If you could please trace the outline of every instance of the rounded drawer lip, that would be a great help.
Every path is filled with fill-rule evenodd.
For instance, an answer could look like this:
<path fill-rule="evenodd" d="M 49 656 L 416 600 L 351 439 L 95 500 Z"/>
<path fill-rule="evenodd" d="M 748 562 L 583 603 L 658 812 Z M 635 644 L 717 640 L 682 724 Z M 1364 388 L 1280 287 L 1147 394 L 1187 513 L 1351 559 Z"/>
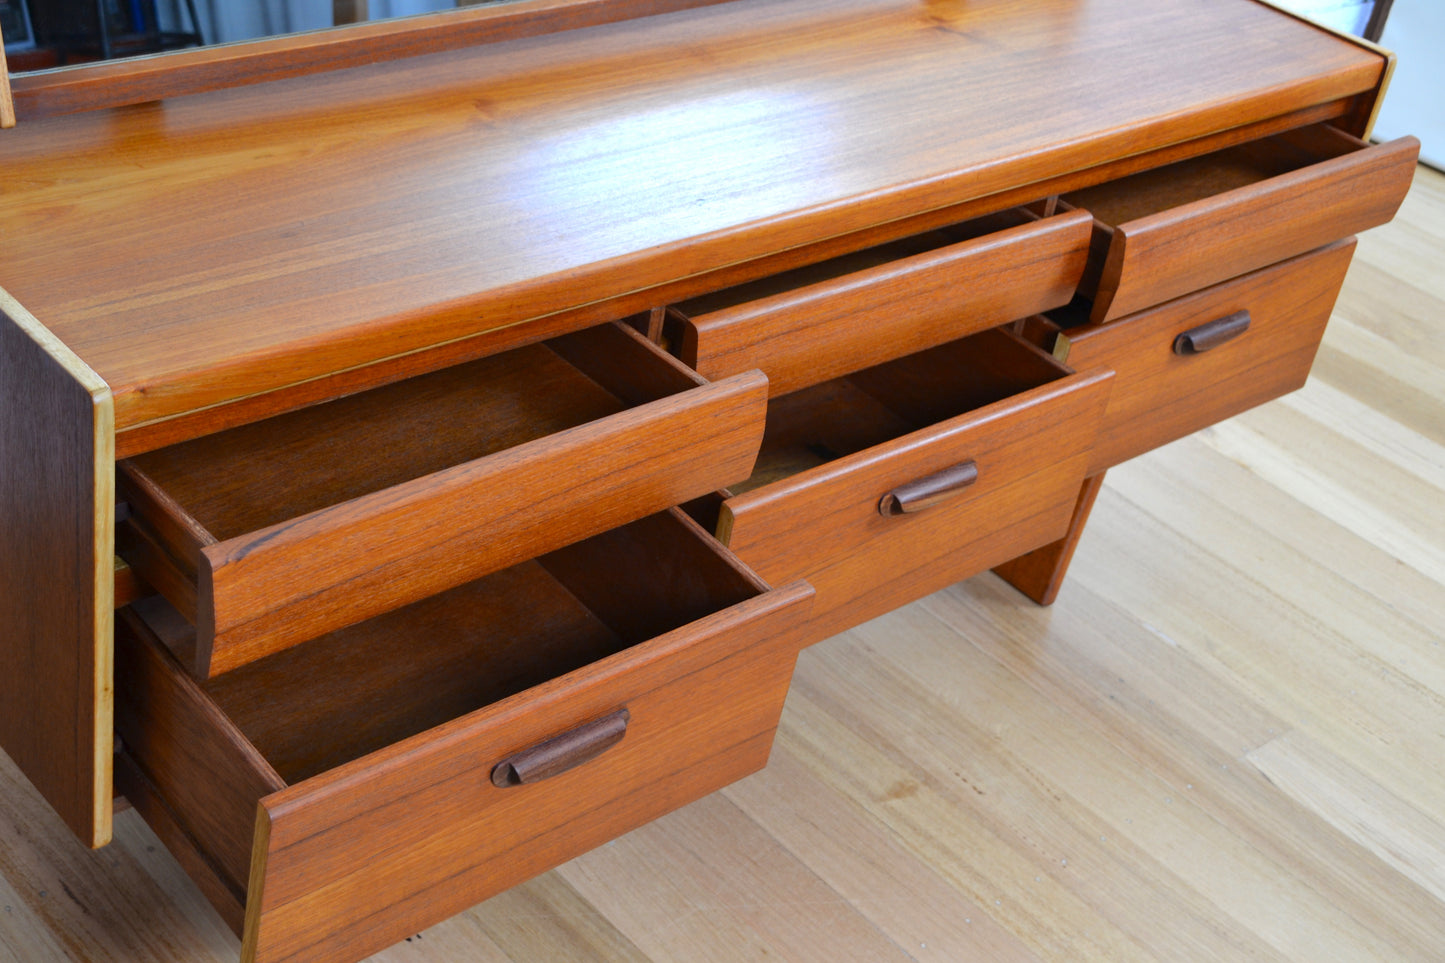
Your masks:
<path fill-rule="evenodd" d="M 1412 180 L 1419 149 L 1419 141 L 1410 136 L 1373 147 L 1326 123 L 1298 129 L 1065 195 L 1067 204 L 1097 213 L 1089 269 L 1085 272 L 1080 291 L 1093 299 L 1092 321 L 1112 320 L 1289 258 L 1391 220 Z"/>
<path fill-rule="evenodd" d="M 1041 218 L 1030 209 L 1017 208 L 838 258 L 679 304 L 670 309 L 669 327 L 680 357 L 707 377 L 718 377 L 757 367 L 769 376 L 772 394 L 777 396 L 950 341 L 968 334 L 1061 305 L 1071 297 L 1084 268 L 1089 240 L 1089 215 L 1076 211 Z"/>
<path fill-rule="evenodd" d="M 883 404 L 887 379 L 899 390 L 890 401 L 893 412 L 908 411 L 910 428 L 857 449 L 741 492 L 728 493 L 718 516 L 718 536 L 764 577 L 776 583 L 806 577 L 818 591 L 811 634 L 813 641 L 1062 536 L 1081 483 L 1113 376 L 1104 370 L 1072 375 L 1046 355 L 1010 334 L 994 330 L 855 376 L 863 385 L 862 404 Z M 988 347 L 979 366 L 1014 367 L 1016 381 L 931 423 L 917 424 L 924 412 L 911 410 L 906 388 L 911 374 L 931 385 L 925 368 L 913 369 L 909 363 L 925 355 L 933 371 L 957 370 L 959 384 L 969 382 L 970 369 L 957 366 L 969 341 Z M 893 515 L 879 512 L 880 500 L 906 484 L 957 468 L 972 461 L 977 480 L 920 511 Z M 775 422 L 773 443 L 765 440 L 759 471 L 768 471 L 770 460 L 787 456 L 786 448 L 809 436 Z M 837 421 L 863 421 L 864 414 L 839 411 Z M 824 396 L 821 387 L 810 392 L 827 401 L 850 395 Z M 790 403 L 801 407 L 809 393 L 799 393 Z"/>
<path fill-rule="evenodd" d="M 120 465 L 121 490 L 137 519 L 121 542 L 135 549 L 127 561 L 196 623 L 199 632 L 194 671 L 204 678 L 691 498 L 747 475 L 763 428 L 767 380 L 755 371 L 709 385 L 625 326 L 606 325 L 380 390 L 401 399 L 396 408 L 362 395 L 133 459 Z M 313 478 L 322 493 L 336 491 L 338 501 L 275 522 L 256 512 L 274 488 L 304 510 Z M 483 453 L 418 476 L 406 453 L 445 449 L 448 436 Z M 528 379 L 533 364 L 561 394 L 534 404 Z M 348 450 L 364 444 L 378 445 L 388 476 L 377 482 L 367 456 Z M 473 369 L 505 373 L 510 387 L 496 391 L 471 382 Z M 367 437 L 377 418 L 396 422 L 377 443 Z M 192 513 L 187 499 L 197 497 L 210 513 Z M 492 434 L 512 440 L 492 451 Z"/>
<path fill-rule="evenodd" d="M 246 951 L 259 960 L 300 958 L 340 934 L 371 952 L 764 765 L 814 594 L 804 582 L 773 590 L 676 509 L 643 519 L 368 623 L 342 630 L 202 684 L 192 679 L 166 649 L 188 631 L 154 601 L 123 613 L 118 638 L 119 730 L 127 757 L 144 779 L 137 807 L 149 821 L 159 808 L 199 849 L 231 905 L 218 906 L 238 929 L 244 903 Z M 495 766 L 540 743 L 624 710 L 630 715 L 622 738 L 596 756 L 535 785 L 494 786 Z M 313 903 L 327 905 L 326 922 L 318 926 Z M 467 627 L 485 612 L 486 627 Z"/>
<path fill-rule="evenodd" d="M 1350 238 L 1119 320 L 1064 327 L 1057 336 L 1054 354 L 1078 370 L 1108 369 L 1115 372 L 1115 385 L 1095 443 L 1090 473 L 1095 473 L 1304 385 L 1353 253 L 1355 241 Z M 1244 332 L 1201 353 L 1181 354 L 1174 347 L 1181 335 L 1206 325 L 1243 315 L 1250 322 Z"/>

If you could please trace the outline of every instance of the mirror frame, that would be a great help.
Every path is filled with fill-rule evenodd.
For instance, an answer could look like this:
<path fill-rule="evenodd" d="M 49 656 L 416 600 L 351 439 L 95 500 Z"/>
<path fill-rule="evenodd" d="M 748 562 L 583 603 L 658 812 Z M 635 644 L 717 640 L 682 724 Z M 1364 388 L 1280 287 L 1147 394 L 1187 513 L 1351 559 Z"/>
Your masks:
<path fill-rule="evenodd" d="M 731 0 L 518 0 L 501 5 L 452 10 L 222 45 L 17 74 L 9 77 L 15 117 L 20 121 L 140 103 L 463 48 L 724 3 Z M 5 66 L 0 60 L 0 92 L 5 86 Z"/>

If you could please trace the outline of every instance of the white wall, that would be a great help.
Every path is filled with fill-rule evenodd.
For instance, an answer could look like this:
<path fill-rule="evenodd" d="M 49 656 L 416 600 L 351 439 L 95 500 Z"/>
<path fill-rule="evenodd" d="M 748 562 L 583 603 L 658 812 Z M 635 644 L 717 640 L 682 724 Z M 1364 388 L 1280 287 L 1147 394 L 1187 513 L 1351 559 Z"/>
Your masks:
<path fill-rule="evenodd" d="M 1406 134 L 1418 135 L 1422 143 L 1421 159 L 1435 167 L 1445 169 L 1445 3 L 1440 0 L 1394 0 L 1381 44 L 1397 53 L 1397 68 L 1374 131 L 1375 138 L 1385 140 Z"/>

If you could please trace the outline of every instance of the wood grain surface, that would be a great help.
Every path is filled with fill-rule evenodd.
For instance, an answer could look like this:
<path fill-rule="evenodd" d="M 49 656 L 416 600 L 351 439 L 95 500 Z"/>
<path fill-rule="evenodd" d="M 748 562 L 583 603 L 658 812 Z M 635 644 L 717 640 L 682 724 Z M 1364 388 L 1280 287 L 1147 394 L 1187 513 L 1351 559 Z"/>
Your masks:
<path fill-rule="evenodd" d="M 117 703 L 116 729 L 128 758 L 157 795 L 154 805 L 165 808 L 182 833 L 214 869 L 231 903 L 244 907 L 251 856 L 254 817 L 257 799 L 286 787 L 285 781 L 172 656 L 150 628 L 129 609 L 118 616 L 116 638 L 117 679 L 121 695 Z"/>
<path fill-rule="evenodd" d="M 228 401 L 220 405 L 130 427 L 116 435 L 117 457 L 128 457 L 363 390 L 507 351 L 559 334 L 651 311 L 661 306 L 760 279 L 936 229 L 953 226 L 1050 195 L 1133 174 L 1307 124 L 1343 119 L 1351 102 L 1346 98 L 1276 118 L 1219 131 L 1187 142 L 1121 157 L 1088 168 L 887 222 L 872 227 L 720 267 L 604 301 L 598 301 L 508 327 L 495 328 L 457 340 L 269 391 Z"/>
<path fill-rule="evenodd" d="M 1383 58 L 1248 1 L 1161 0 L 1143 9 L 1128 0 L 987 0 L 975 3 L 854 0 L 739 0 L 672 14 L 243 88 L 21 124 L 0 140 L 7 195 L 0 211 L 0 280 L 112 386 L 121 429 L 244 398 L 773 253 L 1373 90 Z"/>
<path fill-rule="evenodd" d="M 613 22 L 715 3 L 723 0 L 515 0 L 507 5 L 468 11 L 452 11 L 362 23 L 345 31 L 315 30 L 243 43 L 229 43 L 171 52 L 163 58 L 147 57 L 80 65 L 64 72 L 24 76 L 17 83 L 20 110 L 29 118 L 116 107 L 299 76 Z M 351 24 L 367 20 L 365 0 L 359 3 L 334 3 L 334 24 Z"/>
<path fill-rule="evenodd" d="M 706 385 L 628 328 L 605 326 L 136 458 L 124 466 L 138 483 L 125 488 L 164 493 L 135 500 L 134 508 L 159 533 L 170 532 L 178 567 L 196 571 L 197 674 L 204 678 L 683 501 L 749 475 L 762 433 L 768 383 L 757 371 Z M 163 559 L 135 553 L 127 559 L 160 590 L 179 582 Z M 173 591 L 168 597 L 184 611 L 190 596 Z M 151 561 L 160 562 L 157 578 L 146 575 Z"/>
<path fill-rule="evenodd" d="M 764 761 L 813 592 L 804 584 L 772 592 L 680 512 L 658 514 L 199 684 L 168 651 L 177 618 L 156 599 L 122 615 L 119 725 L 127 757 L 143 780 L 141 810 L 183 839 L 181 857 L 219 911 L 242 930 L 231 908 L 244 904 L 255 918 L 262 888 L 280 905 L 302 900 L 314 922 L 290 932 L 280 912 L 281 928 L 253 919 L 247 949 L 259 959 L 341 959 L 400 938 L 419 925 L 542 870 L 612 834 L 752 771 Z M 494 787 L 490 770 L 504 759 L 621 707 L 631 713 L 625 736 L 607 754 L 536 786 Z M 303 857 L 267 857 L 267 843 L 287 843 L 268 822 L 255 826 L 257 803 L 291 785 L 307 801 L 294 819 L 321 821 L 286 845 L 321 847 Z M 477 820 L 486 845 L 465 845 L 447 859 L 416 862 L 416 847 L 432 837 L 434 848 Z M 504 721 L 485 724 L 487 745 L 477 745 L 476 724 L 500 713 Z M 463 869 L 474 876 L 462 894 L 448 880 Z M 438 752 L 450 776 L 442 780 L 427 767 Z M 345 825 L 383 818 L 386 830 Z M 584 696 L 606 679 L 605 692 Z"/>
<path fill-rule="evenodd" d="M 0 676 L 5 688 L 0 703 L 0 745 L 85 844 L 102 847 L 111 837 L 112 676 L 111 637 L 115 572 L 113 543 L 114 493 L 112 398 L 105 384 L 13 298 L 0 287 Z"/>
<path fill-rule="evenodd" d="M 795 289 L 766 294 L 751 289 L 780 283 L 774 279 L 678 306 L 688 318 L 682 331 L 681 357 L 706 377 L 713 378 L 757 368 L 767 374 L 773 397 L 925 349 L 965 335 L 1063 305 L 1073 296 L 1088 252 L 1091 220 L 1083 211 L 1009 227 L 977 238 L 954 240 L 947 229 L 918 239 L 917 245 L 942 244 L 933 250 L 918 250 L 904 242 L 841 259 L 837 276 L 823 264 L 798 272 Z M 711 309 L 720 299 L 737 303 Z"/>
<path fill-rule="evenodd" d="M 1193 179 L 1210 192 L 1197 200 L 1187 195 L 1176 205 L 1121 222 L 1104 221 L 1114 229 L 1094 300 L 1093 320 L 1101 322 L 1118 318 L 1387 222 L 1392 218 L 1410 185 L 1419 151 L 1418 139 L 1407 137 L 1382 145 L 1360 149 L 1249 183 L 1239 183 L 1211 167 L 1209 157 L 1189 166 L 1199 173 L 1160 171 L 1139 176 L 1147 185 Z M 1107 187 L 1070 196 L 1070 202 L 1087 208 L 1097 194 L 1138 198 L 1150 192 L 1132 178 Z M 1303 152 L 1317 157 L 1320 153 L 1304 147 L 1303 131 L 1278 137 L 1273 147 L 1287 156 Z M 1351 140 L 1343 133 L 1323 127 L 1331 140 Z M 1271 172 L 1270 165 L 1261 164 L 1254 177 Z M 1248 149 L 1257 154 L 1263 145 L 1250 145 Z"/>
<path fill-rule="evenodd" d="M 1115 383 L 1091 459 L 1090 473 L 1098 473 L 1127 459 L 1303 386 L 1355 247 L 1353 238 L 1283 263 L 1122 320 L 1067 329 L 1060 334 L 1055 353 L 1077 371 L 1104 369 L 1116 372 Z M 1180 332 L 1246 310 L 1252 320 L 1246 333 L 1203 354 L 1179 355 L 1172 348 Z"/>
<path fill-rule="evenodd" d="M 463 717 L 262 800 L 249 886 L 245 960 L 339 961 L 363 956 L 763 766 L 806 622 L 812 590 L 800 582 L 775 591 L 752 590 L 754 596 Z M 500 789 L 487 778 L 492 766 L 518 751 L 622 707 L 630 713 L 626 737 L 603 756 L 541 784 Z M 563 585 L 569 584 L 566 567 L 574 564 L 596 577 L 604 566 L 641 577 L 662 577 L 650 594 L 667 597 L 667 579 L 681 574 L 626 566 L 647 556 L 649 539 L 618 555 L 612 536 L 564 550 Z M 637 528 L 671 528 L 702 545 L 707 536 L 679 514 L 639 522 Z"/>
<path fill-rule="evenodd" d="M 799 464 L 724 502 L 718 525 L 719 537 L 766 579 L 780 583 L 803 577 L 817 590 L 810 640 L 821 639 L 944 586 L 1064 536 L 1110 387 L 1111 373 L 1105 369 L 1068 377 L 1052 360 L 1000 331 L 990 331 L 853 376 L 862 401 L 881 408 L 904 428 L 860 450 L 843 449 L 834 436 L 836 422 L 860 424 L 869 416 L 862 410 L 833 403 L 806 413 L 797 427 L 775 417 L 775 439 L 832 455 L 816 467 Z M 958 497 L 913 515 L 880 515 L 880 500 L 898 487 L 966 461 L 975 461 L 979 479 Z M 768 466 L 766 438 L 761 465 Z"/>
<path fill-rule="evenodd" d="M 1084 478 L 1064 537 L 993 568 L 994 573 L 1039 605 L 1051 605 L 1056 599 L 1095 502 L 1104 480 L 1104 472 Z"/>
<path fill-rule="evenodd" d="M 803 651 L 767 769 L 375 954 L 374 963 L 675 963 L 680 960 L 890 963 L 966 961 L 1132 963 L 1254 959 L 1271 963 L 1436 963 L 1445 900 L 1445 640 L 1445 535 L 1437 508 L 1445 497 L 1445 276 L 1445 176 L 1424 168 L 1394 223 L 1363 235 L 1309 381 L 1302 390 L 1110 470 L 1057 603 L 1044 610 L 985 574 Z M 135 811 L 117 813 L 114 844 L 95 853 L 82 847 L 8 759 L 0 755 L 0 960 L 19 963 L 235 963 L 240 945 Z"/>

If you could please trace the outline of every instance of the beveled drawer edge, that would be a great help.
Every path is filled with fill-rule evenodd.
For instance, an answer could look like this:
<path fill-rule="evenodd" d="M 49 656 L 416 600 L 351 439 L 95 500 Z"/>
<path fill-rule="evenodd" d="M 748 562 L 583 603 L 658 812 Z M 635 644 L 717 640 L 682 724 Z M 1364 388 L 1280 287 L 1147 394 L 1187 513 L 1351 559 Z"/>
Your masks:
<path fill-rule="evenodd" d="M 1086 264 L 1091 219 L 1087 212 L 1071 211 L 1045 217 L 1028 212 L 1029 220 L 978 236 L 704 313 L 689 315 L 676 305 L 668 307 L 668 318 L 681 329 L 680 357 L 710 378 L 756 367 L 768 372 L 773 397 L 920 351 L 1068 301 Z"/>

